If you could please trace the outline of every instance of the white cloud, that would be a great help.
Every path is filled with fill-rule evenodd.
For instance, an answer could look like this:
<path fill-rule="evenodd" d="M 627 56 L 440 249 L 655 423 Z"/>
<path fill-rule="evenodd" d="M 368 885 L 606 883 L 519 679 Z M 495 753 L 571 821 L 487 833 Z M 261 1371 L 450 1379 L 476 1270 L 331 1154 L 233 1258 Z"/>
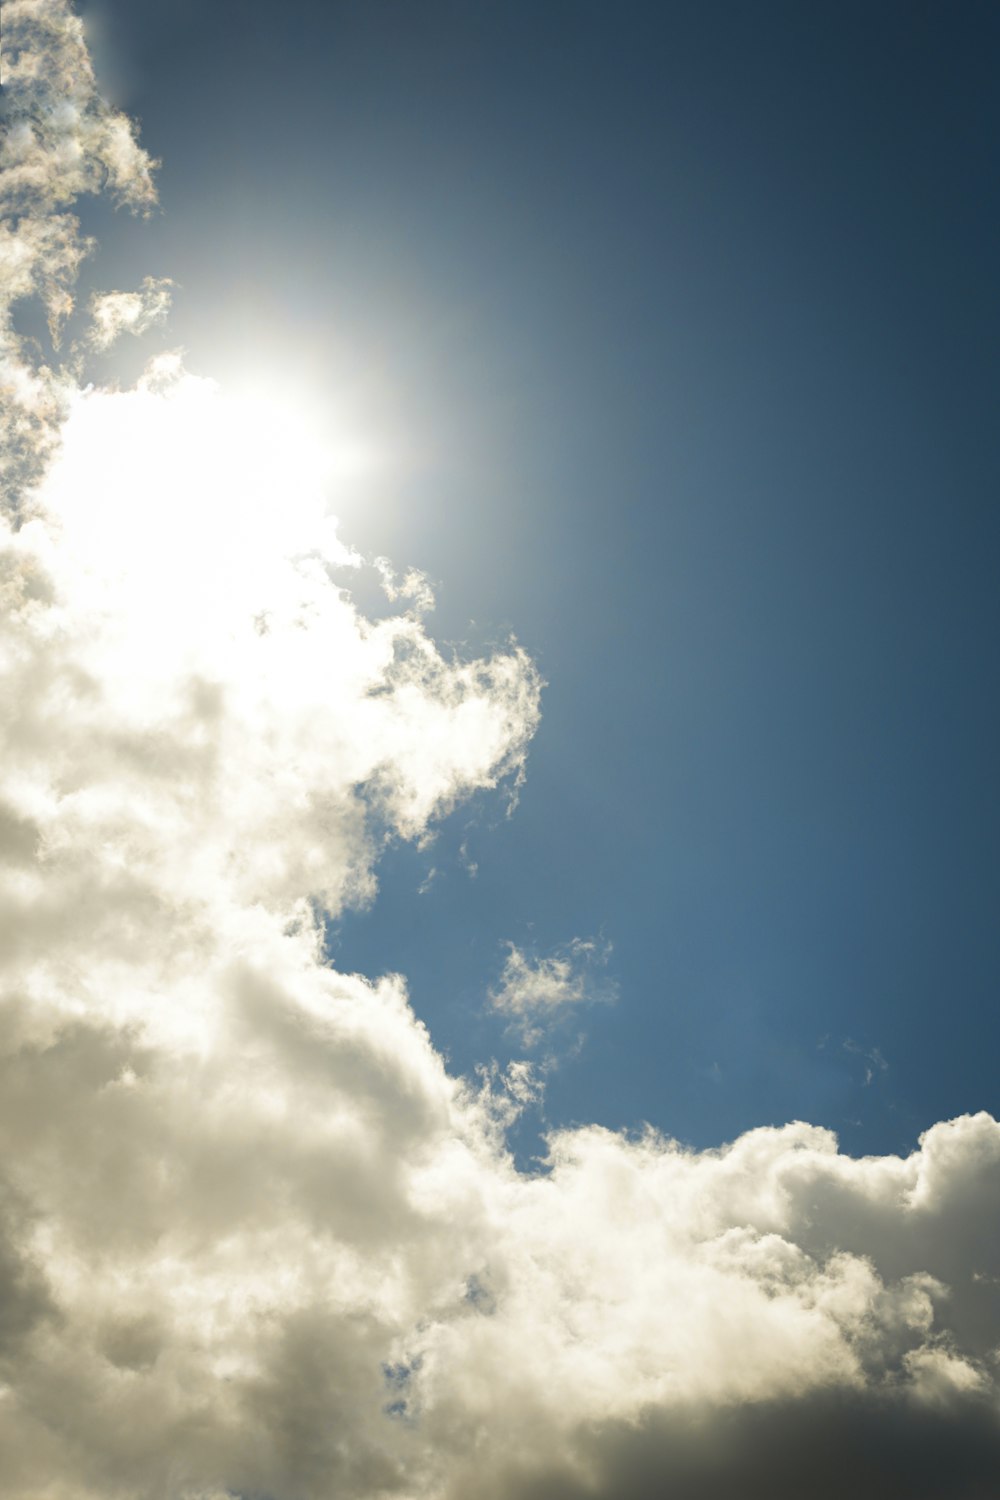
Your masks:
<path fill-rule="evenodd" d="M 90 306 L 92 322 L 88 340 L 98 350 L 107 350 L 124 332 L 138 337 L 166 319 L 171 301 L 171 280 L 164 278 L 145 277 L 139 291 L 126 292 L 118 291 L 92 295 Z"/>
<path fill-rule="evenodd" d="M 5 0 L 0 55 L 0 82 L 4 88 L 5 128 L 0 138 L 0 437 L 5 504 L 11 505 L 38 478 L 50 453 L 72 374 L 32 360 L 12 327 L 12 311 L 17 301 L 36 295 L 44 305 L 54 344 L 74 305 L 73 288 L 81 261 L 94 248 L 67 207 L 83 193 L 103 191 L 138 212 L 147 212 L 155 199 L 152 177 L 155 164 L 139 146 L 130 122 L 103 102 L 96 89 L 80 21 L 63 0 Z"/>
<path fill-rule="evenodd" d="M 606 964 L 610 953 L 610 945 L 596 940 L 575 938 L 548 956 L 540 957 L 527 954 L 512 943 L 508 943 L 508 952 L 500 978 L 499 988 L 490 993 L 490 1007 L 508 1017 L 527 1047 L 536 1045 L 555 1024 L 587 1004 L 615 999 L 616 990 L 613 984 L 596 972 Z"/>
<path fill-rule="evenodd" d="M 380 556 L 374 559 L 374 566 L 380 577 L 383 590 L 390 602 L 394 603 L 403 600 L 410 599 L 414 613 L 423 613 L 433 609 L 435 601 L 432 587 L 426 575 L 417 569 L 408 569 L 401 580 L 388 559 Z"/>
<path fill-rule="evenodd" d="M 1000 1125 L 985 1114 L 934 1126 L 909 1158 L 846 1159 L 829 1132 L 802 1124 L 751 1131 L 723 1151 L 691 1152 L 651 1132 L 635 1140 L 594 1127 L 557 1132 L 543 1171 L 518 1173 L 504 1149 L 503 1126 L 539 1089 L 525 1063 L 475 1088 L 452 1077 L 408 1003 L 402 979 L 339 975 L 323 959 L 319 912 L 370 898 L 385 834 L 415 839 L 462 795 L 520 773 L 538 713 L 538 676 L 516 646 L 475 663 L 443 655 L 414 613 L 372 623 L 358 614 L 340 580 L 353 559 L 327 515 L 321 463 L 304 434 L 162 358 L 133 392 L 80 391 L 70 375 L 34 367 L 6 324 L 5 431 L 9 501 L 0 543 L 0 1433 L 5 1500 L 373 1500 L 381 1496 L 523 1500 L 840 1496 L 965 1500 L 1000 1492 L 996 1357 L 1000 1342 Z M 30 131 L 6 166 L 25 215 L 4 225 L 7 296 L 69 285 L 79 243 L 66 216 L 43 217 L 105 177 L 117 195 L 148 202 L 148 166 L 127 126 L 97 104 L 78 28 L 61 3 L 7 4 L 4 41 Z M 586 943 L 545 959 L 510 958 L 507 1012 L 519 1021 L 574 1007 Z"/>
<path fill-rule="evenodd" d="M 106 191 L 117 201 L 145 210 L 153 203 L 152 163 L 138 143 L 130 120 L 107 105 L 97 91 L 80 19 L 72 14 L 64 0 L 7 0 L 4 9 L 4 49 L 0 81 L 4 87 L 9 125 L 0 152 L 4 206 L 22 215 L 57 209 L 87 192 Z"/>

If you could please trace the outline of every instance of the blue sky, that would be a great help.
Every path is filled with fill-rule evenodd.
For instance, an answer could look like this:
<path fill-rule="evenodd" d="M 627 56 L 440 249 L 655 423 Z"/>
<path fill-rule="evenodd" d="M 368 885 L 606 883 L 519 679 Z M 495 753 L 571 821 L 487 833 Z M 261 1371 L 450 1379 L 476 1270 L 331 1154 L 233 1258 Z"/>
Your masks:
<path fill-rule="evenodd" d="M 92 0 L 5 1 L 0 80 L 0 1440 L 8 1500 L 582 1500 L 982 1500 L 1000 1493 L 1000 1123 L 996 1115 L 997 804 L 997 12 L 981 5 L 545 4 Z"/>
<path fill-rule="evenodd" d="M 405 457 L 371 494 L 341 503 L 345 535 L 362 549 L 424 568 L 437 585 L 436 636 L 475 643 L 517 632 L 549 684 L 519 808 L 509 824 L 492 805 L 457 813 L 428 852 L 400 848 L 383 863 L 381 901 L 337 926 L 337 959 L 367 973 L 400 968 L 436 1038 L 463 1070 L 511 1045 L 481 1006 L 510 940 L 544 952 L 581 934 L 608 938 L 619 1003 L 587 1015 L 587 1046 L 549 1079 L 548 1117 L 655 1124 L 697 1144 L 718 1143 L 751 1124 L 801 1117 L 834 1126 L 852 1151 L 904 1149 L 937 1117 L 997 1103 L 991 1040 L 998 968 L 997 631 L 997 177 L 996 12 L 991 6 L 861 5 L 626 5 L 288 5 L 156 6 L 131 2 L 98 6 L 97 57 L 160 157 L 162 215 L 149 227 L 117 220 L 102 235 L 101 274 L 151 268 L 179 283 L 168 339 L 185 345 L 191 367 L 224 375 L 265 359 L 307 387 L 320 412 L 348 408 Z M 464 843 L 479 872 L 470 881 L 457 852 Z M 865 1053 L 886 1061 L 866 1087 Z"/>

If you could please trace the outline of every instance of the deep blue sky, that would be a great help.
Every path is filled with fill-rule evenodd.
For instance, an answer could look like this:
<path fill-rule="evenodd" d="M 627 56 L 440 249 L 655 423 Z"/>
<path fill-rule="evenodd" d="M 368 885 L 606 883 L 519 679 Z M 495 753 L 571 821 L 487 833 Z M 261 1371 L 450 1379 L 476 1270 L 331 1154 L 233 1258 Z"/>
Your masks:
<path fill-rule="evenodd" d="M 349 541 L 426 569 L 439 584 L 435 634 L 479 646 L 515 629 L 550 683 L 520 807 L 508 823 L 495 800 L 456 816 L 433 851 L 390 854 L 375 908 L 340 924 L 333 951 L 340 966 L 407 972 L 416 1008 L 459 1069 L 513 1048 L 482 1006 L 508 938 L 543 952 L 575 935 L 608 937 L 620 1000 L 586 1016 L 587 1045 L 549 1079 L 547 1118 L 633 1125 L 644 1119 L 701 1145 L 752 1125 L 801 1117 L 836 1127 L 850 1151 L 906 1149 L 934 1119 L 1000 1103 L 996 1066 L 1000 964 L 998 364 L 1000 13 L 994 4 L 440 3 L 103 0 L 95 52 L 117 102 L 141 118 L 144 144 L 161 159 L 162 215 L 146 226 L 91 211 L 104 250 L 89 274 L 103 287 L 169 274 L 180 284 L 168 341 L 185 344 L 192 369 L 226 378 L 263 365 L 308 387 L 321 411 L 348 412 L 402 456 L 380 487 L 340 507 Z M 864 1054 L 876 1048 L 887 1063 L 866 1087 Z M 464 841 L 480 872 L 470 880 L 457 854 Z M 442 872 L 428 894 L 416 892 L 431 862 Z"/>

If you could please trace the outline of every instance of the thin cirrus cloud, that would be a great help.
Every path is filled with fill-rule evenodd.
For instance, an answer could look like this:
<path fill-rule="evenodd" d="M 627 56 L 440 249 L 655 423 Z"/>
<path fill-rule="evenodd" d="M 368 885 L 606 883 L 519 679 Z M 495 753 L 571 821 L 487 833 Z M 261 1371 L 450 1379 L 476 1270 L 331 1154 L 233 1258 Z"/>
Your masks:
<path fill-rule="evenodd" d="M 986 1114 L 934 1125 L 911 1156 L 850 1160 L 828 1131 L 800 1123 L 752 1130 L 724 1149 L 693 1153 L 651 1131 L 632 1137 L 585 1125 L 552 1134 L 542 1171 L 518 1172 L 503 1142 L 512 1103 L 533 1093 L 523 1066 L 504 1095 L 450 1076 L 398 979 L 338 974 L 324 958 L 321 915 L 375 898 L 377 853 L 387 834 L 418 840 L 460 798 L 520 774 L 539 713 L 539 676 L 516 645 L 476 662 L 444 656 L 424 630 L 422 585 L 409 588 L 419 607 L 378 622 L 360 616 L 344 582 L 356 560 L 327 515 L 319 464 L 295 432 L 162 356 L 128 392 L 85 387 L 74 367 L 44 364 L 13 330 L 12 305 L 34 294 L 57 322 L 69 313 L 82 246 L 68 203 L 98 186 L 140 211 L 152 202 L 151 166 L 127 122 L 96 95 L 80 25 L 62 0 L 18 0 L 5 6 L 3 429 L 6 492 L 0 565 L 3 593 L 0 925 L 0 1435 L 4 1494 L 14 1500 L 353 1500 L 386 1496 L 534 1500 L 839 1496 L 972 1500 L 1000 1492 L 996 1354 L 1000 1341 L 1000 1126 Z M 577 1002 L 577 952 L 535 960 L 512 949 L 498 1007 L 521 1019 Z"/>

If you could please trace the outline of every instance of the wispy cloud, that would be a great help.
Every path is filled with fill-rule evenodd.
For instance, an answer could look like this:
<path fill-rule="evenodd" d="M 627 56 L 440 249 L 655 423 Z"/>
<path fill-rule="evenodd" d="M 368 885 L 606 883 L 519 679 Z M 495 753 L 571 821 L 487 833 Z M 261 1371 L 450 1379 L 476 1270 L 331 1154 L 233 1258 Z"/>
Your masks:
<path fill-rule="evenodd" d="M 546 956 L 529 955 L 511 941 L 497 988 L 489 993 L 491 1008 L 509 1018 L 525 1046 L 533 1047 L 571 1013 L 591 1004 L 615 1000 L 617 988 L 604 972 L 612 946 L 600 940 L 575 938 Z"/>
<path fill-rule="evenodd" d="M 380 577 L 383 590 L 390 603 L 409 601 L 413 610 L 419 614 L 433 609 L 435 601 L 432 587 L 426 575 L 418 569 L 411 568 L 400 578 L 388 559 L 381 556 L 374 559 L 374 566 Z"/>
<path fill-rule="evenodd" d="M 867 1048 L 848 1037 L 843 1044 L 843 1050 L 857 1057 L 862 1061 L 864 1072 L 863 1083 L 865 1087 L 870 1086 L 878 1076 L 886 1072 L 889 1066 L 878 1047 Z"/>
<path fill-rule="evenodd" d="M 118 291 L 93 294 L 90 305 L 91 321 L 89 340 L 96 349 L 105 351 L 124 333 L 140 336 L 165 320 L 171 304 L 171 280 L 164 278 L 145 277 L 139 291 Z"/>

